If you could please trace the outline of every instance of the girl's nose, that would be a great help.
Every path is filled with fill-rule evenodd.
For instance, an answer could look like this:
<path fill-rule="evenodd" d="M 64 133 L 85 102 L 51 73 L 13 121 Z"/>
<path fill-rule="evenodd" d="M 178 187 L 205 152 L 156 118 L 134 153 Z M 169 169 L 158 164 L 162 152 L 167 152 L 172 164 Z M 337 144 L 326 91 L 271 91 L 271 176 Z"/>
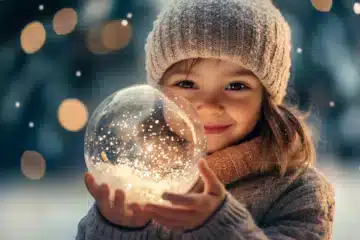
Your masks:
<path fill-rule="evenodd" d="M 216 90 L 199 92 L 199 93 L 191 97 L 193 98 L 187 100 L 190 100 L 197 111 L 198 112 L 214 114 L 215 113 L 216 115 L 219 114 L 223 113 L 225 109 L 224 104 L 226 100 L 219 91 Z"/>
<path fill-rule="evenodd" d="M 218 115 L 223 113 L 224 111 L 224 107 L 218 102 L 199 102 L 195 104 L 195 109 L 196 107 L 197 112 L 205 114 L 211 114 Z"/>

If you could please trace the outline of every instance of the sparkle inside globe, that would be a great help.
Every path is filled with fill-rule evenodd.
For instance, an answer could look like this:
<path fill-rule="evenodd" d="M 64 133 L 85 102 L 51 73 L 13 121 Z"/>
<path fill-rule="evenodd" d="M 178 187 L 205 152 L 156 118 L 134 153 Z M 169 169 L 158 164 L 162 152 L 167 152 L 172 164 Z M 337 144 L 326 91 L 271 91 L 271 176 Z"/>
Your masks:
<path fill-rule="evenodd" d="M 164 89 L 160 90 L 149 85 L 137 85 L 119 91 L 110 96 L 101 103 L 94 112 L 87 126 L 85 137 L 85 159 L 88 170 L 93 174 L 98 184 L 107 183 L 110 188 L 110 198 L 113 198 L 114 190 L 119 189 L 124 190 L 126 195 L 125 202 L 152 203 L 164 203 L 161 197 L 163 192 L 184 193 L 188 192 L 197 180 L 199 175 L 197 164 L 198 160 L 205 155 L 206 142 L 202 126 L 194 110 L 189 102 L 182 98 L 177 97 Z"/>

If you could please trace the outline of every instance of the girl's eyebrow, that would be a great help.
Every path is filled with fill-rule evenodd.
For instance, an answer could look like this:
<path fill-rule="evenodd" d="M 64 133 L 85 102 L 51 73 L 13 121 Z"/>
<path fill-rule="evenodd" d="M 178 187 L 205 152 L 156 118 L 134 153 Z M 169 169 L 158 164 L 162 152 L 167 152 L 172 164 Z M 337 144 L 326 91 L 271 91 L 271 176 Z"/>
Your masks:
<path fill-rule="evenodd" d="M 239 69 L 232 71 L 227 71 L 225 74 L 224 72 L 224 76 L 251 76 L 255 76 L 252 71 L 245 69 Z"/>
<path fill-rule="evenodd" d="M 200 75 L 193 71 L 189 71 L 185 69 L 176 68 L 176 69 L 171 70 L 169 73 L 172 75 L 187 75 L 196 76 L 200 76 Z"/>

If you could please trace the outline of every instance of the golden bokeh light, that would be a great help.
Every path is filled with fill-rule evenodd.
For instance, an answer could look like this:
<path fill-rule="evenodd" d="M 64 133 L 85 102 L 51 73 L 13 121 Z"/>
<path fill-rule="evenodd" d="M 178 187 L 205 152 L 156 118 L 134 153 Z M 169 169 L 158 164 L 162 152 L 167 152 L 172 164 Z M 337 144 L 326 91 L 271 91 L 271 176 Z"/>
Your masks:
<path fill-rule="evenodd" d="M 88 48 L 92 53 L 97 54 L 104 54 L 115 51 L 119 50 L 127 45 L 130 41 L 132 37 L 132 28 L 128 20 L 113 20 L 101 25 L 94 27 L 89 31 L 87 39 L 87 44 Z"/>
<path fill-rule="evenodd" d="M 68 130 L 73 132 L 80 131 L 86 124 L 88 120 L 88 111 L 86 107 L 82 102 L 77 99 L 65 99 L 60 105 L 58 111 L 58 119 L 62 127 Z"/>
<path fill-rule="evenodd" d="M 325 12 L 329 12 L 331 9 L 333 4 L 333 0 L 311 0 L 311 2 L 314 8 L 318 10 L 318 11 Z"/>
<path fill-rule="evenodd" d="M 34 21 L 25 26 L 21 33 L 20 40 L 22 49 L 23 49 L 25 53 L 31 54 L 35 53 L 41 49 L 45 43 L 46 37 L 46 32 L 44 27 L 43 24 L 37 21 Z"/>
<path fill-rule="evenodd" d="M 113 20 L 104 25 L 101 35 L 103 44 L 106 48 L 115 51 L 125 47 L 130 41 L 132 37 L 132 28 L 130 24 L 129 24 L 127 20 Z"/>
<path fill-rule="evenodd" d="M 103 43 L 101 37 L 102 26 L 100 27 L 98 26 L 93 28 L 88 32 L 87 41 L 87 46 L 90 52 L 91 52 L 94 54 L 105 54 L 111 52 L 111 50 L 106 48 Z"/>
<path fill-rule="evenodd" d="M 76 12 L 74 9 L 70 8 L 63 8 L 56 13 L 53 19 L 53 28 L 55 32 L 59 35 L 66 35 L 70 33 L 74 30 L 76 26 L 78 21 L 78 17 Z"/>
<path fill-rule="evenodd" d="M 46 164 L 45 160 L 41 154 L 35 151 L 25 151 L 22 156 L 21 159 L 21 170 L 23 175 L 27 178 L 31 180 L 39 180 L 44 177 L 44 176 L 46 169 Z"/>

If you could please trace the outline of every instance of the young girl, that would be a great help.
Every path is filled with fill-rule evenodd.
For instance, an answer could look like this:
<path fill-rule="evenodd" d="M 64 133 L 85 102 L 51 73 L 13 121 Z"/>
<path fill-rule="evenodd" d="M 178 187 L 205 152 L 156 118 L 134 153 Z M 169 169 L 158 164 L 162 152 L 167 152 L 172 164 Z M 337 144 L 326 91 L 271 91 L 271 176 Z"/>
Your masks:
<path fill-rule="evenodd" d="M 290 28 L 276 7 L 268 0 L 176 0 L 159 15 L 147 40 L 146 47 L 146 67 L 149 83 L 190 101 L 196 110 L 204 127 L 207 139 L 207 157 L 199 162 L 201 178 L 190 192 L 185 195 L 166 193 L 162 197 L 171 202 L 172 206 L 159 206 L 152 203 L 142 207 L 136 204 L 124 205 L 125 194 L 120 190 L 116 191 L 114 203 L 108 200 L 109 190 L 107 185 L 98 186 L 90 174 L 85 174 L 85 184 L 97 202 L 79 223 L 77 239 L 260 239 L 293 239 L 320 240 L 331 239 L 334 213 L 334 191 L 327 179 L 314 168 L 315 151 L 310 129 L 296 110 L 283 103 L 290 74 L 291 36 Z"/>

